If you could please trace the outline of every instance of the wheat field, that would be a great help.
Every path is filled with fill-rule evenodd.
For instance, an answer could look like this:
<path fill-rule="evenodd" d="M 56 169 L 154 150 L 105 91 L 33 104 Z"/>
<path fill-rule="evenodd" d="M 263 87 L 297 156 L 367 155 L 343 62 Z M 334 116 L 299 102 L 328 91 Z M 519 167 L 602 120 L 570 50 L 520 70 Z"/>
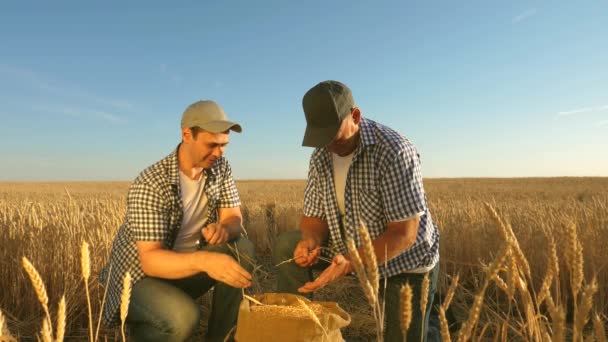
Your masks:
<path fill-rule="evenodd" d="M 425 186 L 433 217 L 441 231 L 441 271 L 439 286 L 443 331 L 456 340 L 544 340 L 605 341 L 608 311 L 608 260 L 604 251 L 608 238 L 608 178 L 556 178 L 488 179 L 426 179 Z M 113 237 L 123 218 L 129 183 L 89 183 L 0 183 L 0 289 L 0 335 L 11 334 L 20 340 L 35 340 L 44 332 L 47 314 L 23 264 L 24 256 L 38 272 L 46 291 L 49 315 L 54 327 L 61 300 L 65 294 L 65 340 L 87 340 L 96 328 L 104 292 L 94 278 L 105 263 Z M 250 294 L 274 292 L 274 274 L 269 255 L 277 233 L 297 228 L 305 181 L 289 181 L 237 181 L 243 205 L 244 222 L 249 236 L 257 248 L 259 266 Z M 348 277 L 321 290 L 315 299 L 337 301 L 354 319 L 342 333 L 348 341 L 375 341 L 377 327 L 374 316 L 355 277 Z M 81 256 L 83 240 L 89 244 L 90 272 L 86 288 L 83 279 Z M 98 339 L 122 340 L 120 329 L 108 330 L 101 327 Z M 209 313 L 209 299 L 206 295 L 200 302 L 205 317 Z M 198 336 L 202 339 L 206 323 L 203 318 Z M 91 314 L 88 309 L 86 292 L 90 292 Z"/>

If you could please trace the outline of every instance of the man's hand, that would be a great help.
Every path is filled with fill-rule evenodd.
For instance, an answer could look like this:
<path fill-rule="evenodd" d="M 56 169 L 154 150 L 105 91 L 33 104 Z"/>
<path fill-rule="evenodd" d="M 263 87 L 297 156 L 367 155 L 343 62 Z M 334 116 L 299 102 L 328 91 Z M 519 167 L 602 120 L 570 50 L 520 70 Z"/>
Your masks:
<path fill-rule="evenodd" d="M 294 256 L 296 264 L 302 267 L 308 267 L 316 263 L 320 254 L 320 247 L 318 243 L 313 239 L 304 239 L 299 242 L 296 247 L 294 251 Z"/>
<path fill-rule="evenodd" d="M 204 270 L 211 278 L 236 288 L 245 288 L 251 286 L 252 275 L 240 266 L 236 260 L 230 256 L 224 254 L 209 252 L 205 257 L 205 263 Z"/>
<path fill-rule="evenodd" d="M 217 245 L 222 244 L 228 241 L 230 237 L 229 231 L 222 225 L 218 223 L 211 223 L 202 228 L 201 232 L 208 244 L 213 245 Z"/>
<path fill-rule="evenodd" d="M 330 266 L 329 266 L 312 282 L 308 282 L 298 289 L 298 292 L 303 293 L 308 293 L 313 292 L 319 289 L 351 272 L 351 263 L 344 256 L 339 254 L 334 257 Z"/>

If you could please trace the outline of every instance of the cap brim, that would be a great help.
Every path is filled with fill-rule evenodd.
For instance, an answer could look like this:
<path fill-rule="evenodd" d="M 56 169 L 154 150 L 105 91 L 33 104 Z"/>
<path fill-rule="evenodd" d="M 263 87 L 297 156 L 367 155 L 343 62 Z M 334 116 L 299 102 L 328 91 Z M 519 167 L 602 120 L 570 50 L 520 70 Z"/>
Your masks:
<path fill-rule="evenodd" d="M 312 147 L 319 148 L 327 146 L 331 142 L 338 132 L 340 125 L 338 125 L 327 127 L 315 127 L 308 125 L 306 128 L 302 144 L 302 146 Z"/>
<path fill-rule="evenodd" d="M 240 125 L 234 122 L 230 121 L 211 121 L 213 122 L 208 122 L 203 125 L 199 127 L 211 133 L 221 133 L 230 130 L 240 133 L 243 131 Z"/>

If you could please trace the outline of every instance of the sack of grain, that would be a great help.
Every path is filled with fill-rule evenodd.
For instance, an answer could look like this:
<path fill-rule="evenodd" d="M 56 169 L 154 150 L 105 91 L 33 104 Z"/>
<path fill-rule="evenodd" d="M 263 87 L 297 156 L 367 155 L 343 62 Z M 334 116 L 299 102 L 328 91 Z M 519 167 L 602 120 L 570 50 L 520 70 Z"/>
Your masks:
<path fill-rule="evenodd" d="M 240 306 L 235 338 L 237 342 L 277 341 L 302 342 L 306 341 L 319 342 L 342 342 L 343 340 L 340 329 L 348 325 L 351 321 L 349 314 L 333 302 L 312 302 L 304 297 L 292 294 L 274 293 L 267 293 L 252 296 L 255 300 L 244 298 Z"/>

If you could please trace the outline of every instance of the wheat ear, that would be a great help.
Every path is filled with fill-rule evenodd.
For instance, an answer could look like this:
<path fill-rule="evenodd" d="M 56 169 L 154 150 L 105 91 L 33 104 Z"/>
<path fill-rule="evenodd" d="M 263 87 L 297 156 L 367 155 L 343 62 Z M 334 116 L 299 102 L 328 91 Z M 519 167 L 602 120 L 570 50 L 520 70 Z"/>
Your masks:
<path fill-rule="evenodd" d="M 124 330 L 125 321 L 128 313 L 128 309 L 130 300 L 131 290 L 131 277 L 130 272 L 127 271 L 124 277 L 123 282 L 123 287 L 121 297 L 120 313 L 121 327 L 121 331 L 123 342 L 127 342 L 126 341 Z"/>
<path fill-rule="evenodd" d="M 456 276 L 452 277 L 452 280 L 449 288 L 442 306 L 446 311 L 449 306 L 450 305 L 455 293 L 457 286 L 458 288 L 459 278 L 459 272 Z"/>
<path fill-rule="evenodd" d="M 58 305 L 57 322 L 56 332 L 55 337 L 57 342 L 61 342 L 64 340 L 66 321 L 66 304 L 65 295 L 63 295 Z"/>
<path fill-rule="evenodd" d="M 41 338 L 43 342 L 53 342 L 52 329 L 50 325 L 48 320 L 43 320 L 41 332 Z"/>
<path fill-rule="evenodd" d="M 445 312 L 445 310 L 441 305 L 439 308 L 439 317 L 440 321 L 441 335 L 442 341 L 449 342 L 451 342 L 451 338 L 448 324 Z"/>
<path fill-rule="evenodd" d="M 369 282 L 371 283 L 373 290 L 376 295 L 379 293 L 379 274 L 376 254 L 375 253 L 370 235 L 366 227 L 362 225 L 359 229 L 359 235 L 361 238 L 363 255 L 362 256 L 363 261 Z"/>
<path fill-rule="evenodd" d="M 578 336 L 583 334 L 583 330 L 589 319 L 589 314 L 593 305 L 593 295 L 598 291 L 598 285 L 596 279 L 594 278 L 591 283 L 586 286 L 583 292 L 580 304 L 577 309 L 575 316 L 574 329 L 574 335 Z"/>
<path fill-rule="evenodd" d="M 22 264 L 25 270 L 29 277 L 32 284 L 37 295 L 38 299 L 42 306 L 46 316 L 47 325 L 50 327 L 51 323 L 50 313 L 48 307 L 48 297 L 45 286 L 40 275 L 36 269 L 25 256 L 22 259 Z"/>
<path fill-rule="evenodd" d="M 407 283 L 401 287 L 400 292 L 400 327 L 405 340 L 408 331 L 411 323 L 412 317 L 412 302 L 413 292 L 411 286 Z"/>
<path fill-rule="evenodd" d="M 366 297 L 369 303 L 373 308 L 377 302 L 377 298 L 369 281 L 366 275 L 365 269 L 363 263 L 353 240 L 348 238 L 347 243 L 347 248 L 349 252 L 349 256 L 355 272 Z"/>
<path fill-rule="evenodd" d="M 430 283 L 429 273 L 427 273 L 424 277 L 421 285 L 420 304 L 420 308 L 421 316 L 423 319 L 423 323 L 426 314 L 428 302 L 428 298 Z M 424 323 L 421 326 L 421 335 L 422 337 L 426 333 L 424 327 Z"/>
<path fill-rule="evenodd" d="M 87 242 L 83 240 L 81 247 L 81 268 L 83 279 L 85 285 L 85 289 L 87 301 L 88 316 L 89 326 L 89 338 L 91 342 L 94 341 L 93 337 L 92 308 L 91 304 L 89 288 L 90 266 L 90 259 L 89 246 Z"/>

